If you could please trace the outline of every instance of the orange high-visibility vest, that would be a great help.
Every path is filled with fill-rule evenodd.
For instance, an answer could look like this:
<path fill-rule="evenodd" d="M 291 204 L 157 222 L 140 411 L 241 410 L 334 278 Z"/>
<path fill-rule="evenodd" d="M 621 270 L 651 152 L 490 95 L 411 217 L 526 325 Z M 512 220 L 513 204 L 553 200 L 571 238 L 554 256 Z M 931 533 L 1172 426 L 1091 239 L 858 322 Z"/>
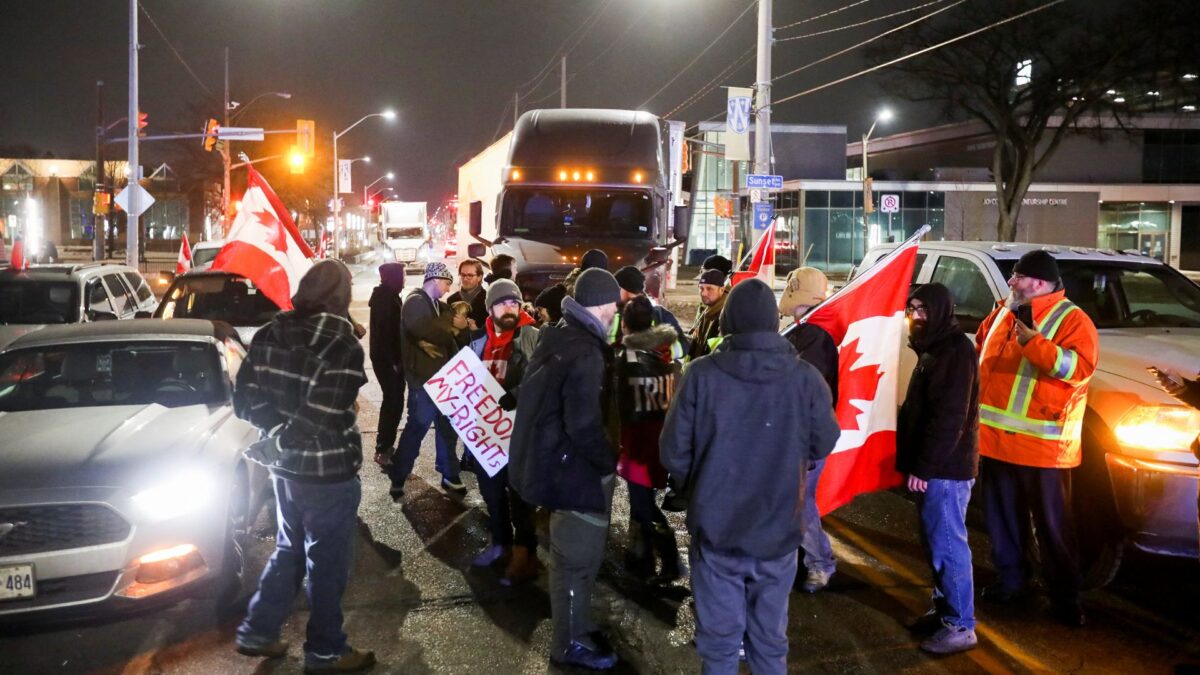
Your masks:
<path fill-rule="evenodd" d="M 1018 342 L 1012 313 L 1002 304 L 981 324 L 976 335 L 977 349 L 980 355 L 980 455 L 1018 465 L 1047 468 L 1072 468 L 1081 463 L 1081 435 L 1088 384 L 1098 358 L 1098 336 L 1095 326 L 1086 313 L 1066 299 L 1063 290 L 1033 298 L 1031 304 L 1037 334 L 1023 347 Z"/>

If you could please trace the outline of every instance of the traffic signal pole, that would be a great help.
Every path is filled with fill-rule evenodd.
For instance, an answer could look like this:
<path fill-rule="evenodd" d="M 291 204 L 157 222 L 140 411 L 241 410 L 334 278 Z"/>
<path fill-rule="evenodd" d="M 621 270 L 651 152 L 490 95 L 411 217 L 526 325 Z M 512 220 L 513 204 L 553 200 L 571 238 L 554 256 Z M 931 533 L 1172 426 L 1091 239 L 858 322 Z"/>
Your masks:
<path fill-rule="evenodd" d="M 758 0 L 758 22 L 756 84 L 757 103 L 755 107 L 756 117 L 754 161 L 754 172 L 758 174 L 771 174 L 771 138 L 770 115 L 771 89 L 771 51 L 773 39 L 772 12 L 772 0 Z"/>
<path fill-rule="evenodd" d="M 139 162 L 138 129 L 139 118 L 138 41 L 138 0 L 130 0 L 129 84 L 128 105 L 128 167 L 130 174 L 128 183 L 130 187 L 138 185 L 139 175 Z M 126 235 L 126 264 L 134 269 L 138 269 L 139 255 L 139 235 L 140 229 L 138 195 L 136 189 L 129 189 Z"/>
<path fill-rule="evenodd" d="M 231 157 L 229 141 L 221 142 L 223 167 L 223 185 L 221 203 L 221 209 L 222 237 L 228 234 L 230 224 L 229 217 L 231 180 L 230 182 L 231 162 Z M 229 47 L 224 48 L 224 92 L 223 115 L 223 125 L 227 128 L 230 122 L 229 117 L 230 98 L 229 89 Z"/>
<path fill-rule="evenodd" d="M 96 165 L 95 170 L 95 183 L 93 195 L 93 261 L 99 261 L 104 259 L 104 241 L 107 228 L 107 223 L 100 211 L 96 196 L 104 192 L 106 181 L 103 153 L 103 138 L 105 127 L 103 109 L 103 81 L 97 81 Z"/>

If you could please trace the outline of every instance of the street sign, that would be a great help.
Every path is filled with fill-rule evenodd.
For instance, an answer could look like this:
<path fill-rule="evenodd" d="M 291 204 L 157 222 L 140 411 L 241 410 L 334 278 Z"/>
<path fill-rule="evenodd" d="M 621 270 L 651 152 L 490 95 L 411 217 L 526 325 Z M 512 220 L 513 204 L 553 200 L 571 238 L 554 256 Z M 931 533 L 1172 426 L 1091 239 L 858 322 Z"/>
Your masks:
<path fill-rule="evenodd" d="M 765 230 L 770 225 L 773 215 L 773 208 L 770 202 L 762 202 L 753 204 L 753 228 L 759 230 Z"/>
<path fill-rule="evenodd" d="M 115 196 L 114 201 L 121 209 L 129 213 L 129 208 L 130 190 L 137 190 L 137 212 L 129 214 L 135 217 L 139 217 L 155 203 L 155 198 L 138 183 L 132 183 L 123 189 Z"/>
<path fill-rule="evenodd" d="M 216 131 L 218 139 L 228 140 L 247 141 L 264 141 L 264 128 L 219 127 Z"/>
<path fill-rule="evenodd" d="M 748 174 L 746 177 L 746 188 L 752 188 L 773 189 L 778 190 L 783 188 L 783 177 L 779 175 Z"/>
<path fill-rule="evenodd" d="M 900 210 L 900 196 L 897 194 L 882 194 L 880 198 L 879 212 L 884 213 L 898 213 Z"/>
<path fill-rule="evenodd" d="M 763 201 L 763 193 L 762 189 L 754 188 L 749 191 L 750 195 L 750 199 L 751 203 L 755 203 Z"/>

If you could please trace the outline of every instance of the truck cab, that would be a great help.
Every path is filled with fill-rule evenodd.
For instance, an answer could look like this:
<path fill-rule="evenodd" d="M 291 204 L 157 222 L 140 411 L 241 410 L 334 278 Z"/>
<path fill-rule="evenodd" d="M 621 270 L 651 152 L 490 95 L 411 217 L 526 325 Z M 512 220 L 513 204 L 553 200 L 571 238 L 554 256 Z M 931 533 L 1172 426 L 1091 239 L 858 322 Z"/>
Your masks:
<path fill-rule="evenodd" d="M 481 202 L 471 202 L 470 233 L 479 243 L 467 247 L 471 258 L 505 253 L 517 259 L 517 282 L 528 296 L 563 280 L 587 250 L 595 248 L 606 252 L 613 268 L 634 264 L 646 272 L 648 294 L 659 297 L 666 287 L 665 280 L 671 265 L 670 249 L 686 238 L 687 214 L 674 212 L 669 187 L 665 124 L 655 116 L 639 111 L 565 109 L 528 111 L 516 122 L 496 201 L 496 222 L 483 223 Z"/>
<path fill-rule="evenodd" d="M 1146 367 L 1155 366 L 1194 377 L 1200 369 L 1200 287 L 1169 266 L 1146 256 L 1109 250 L 1022 243 L 921 242 L 911 284 L 938 282 L 948 287 L 956 299 L 956 315 L 962 328 L 971 335 L 1008 291 L 1007 282 L 1019 257 L 1032 249 L 1043 248 L 1056 257 L 1068 298 L 1091 318 L 1099 334 L 1099 357 L 1089 387 L 1083 434 L 1082 465 L 1074 470 L 1072 495 L 1079 538 L 1081 566 L 1089 586 L 1103 585 L 1115 576 L 1127 544 L 1151 553 L 1195 558 L 1200 550 L 1197 528 L 1197 483 L 1200 476 L 1197 459 L 1189 449 L 1200 429 L 1200 412 L 1184 407 L 1160 389 Z M 901 353 L 899 394 L 903 395 L 917 357 L 907 347 Z M 877 247 L 867 252 L 861 268 L 865 270 L 893 247 Z"/>

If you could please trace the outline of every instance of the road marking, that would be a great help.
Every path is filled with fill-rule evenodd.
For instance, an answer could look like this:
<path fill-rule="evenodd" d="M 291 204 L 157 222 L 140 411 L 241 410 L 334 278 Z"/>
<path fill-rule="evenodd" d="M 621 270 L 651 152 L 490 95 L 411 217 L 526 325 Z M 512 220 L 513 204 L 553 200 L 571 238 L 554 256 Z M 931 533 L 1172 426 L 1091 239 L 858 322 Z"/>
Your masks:
<path fill-rule="evenodd" d="M 860 550 L 874 558 L 897 574 L 904 580 L 915 585 L 923 586 L 927 584 L 927 580 L 869 542 L 839 519 L 829 517 L 824 520 L 825 529 L 848 541 Z M 998 649 L 1025 668 L 1033 672 L 1055 672 L 1051 668 L 995 630 L 983 624 L 977 624 L 976 632 L 990 642 Z M 870 568 L 862 568 L 870 581 L 887 594 L 904 603 L 913 606 L 912 596 L 889 589 L 889 581 Z M 991 655 L 976 649 L 964 653 L 988 672 L 1012 671 L 1006 664 L 1002 664 Z"/>

